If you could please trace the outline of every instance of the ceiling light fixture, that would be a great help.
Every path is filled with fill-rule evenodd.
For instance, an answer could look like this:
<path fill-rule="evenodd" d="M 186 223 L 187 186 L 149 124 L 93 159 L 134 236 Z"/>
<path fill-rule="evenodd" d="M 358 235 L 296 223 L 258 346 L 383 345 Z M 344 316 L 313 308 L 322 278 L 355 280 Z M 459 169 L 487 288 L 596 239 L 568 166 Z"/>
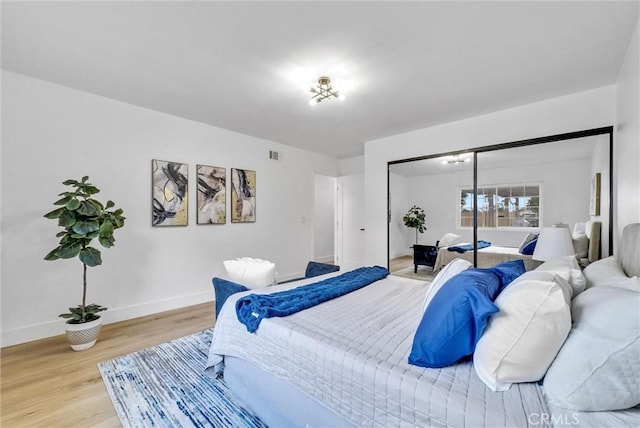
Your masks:
<path fill-rule="evenodd" d="M 317 85 L 310 88 L 310 92 L 313 94 L 309 102 L 310 105 L 315 105 L 326 99 L 336 98 L 342 100 L 346 98 L 344 93 L 339 91 L 332 87 L 331 81 L 329 77 L 325 76 L 321 76 L 318 80 Z"/>
<path fill-rule="evenodd" d="M 471 161 L 471 157 L 461 157 L 461 155 L 457 155 L 453 156 L 449 156 L 443 159 L 441 162 L 444 165 L 450 164 L 454 164 L 467 163 Z"/>

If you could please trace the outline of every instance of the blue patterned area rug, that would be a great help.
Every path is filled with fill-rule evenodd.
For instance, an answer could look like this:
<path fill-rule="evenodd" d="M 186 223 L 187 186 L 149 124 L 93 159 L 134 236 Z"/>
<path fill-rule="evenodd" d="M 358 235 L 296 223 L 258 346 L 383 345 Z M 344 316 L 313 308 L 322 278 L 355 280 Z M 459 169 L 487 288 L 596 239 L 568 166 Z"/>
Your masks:
<path fill-rule="evenodd" d="M 255 414 L 244 408 L 242 403 L 225 384 L 223 379 L 211 379 L 204 374 L 204 369 L 210 344 L 212 330 L 207 330 L 165 343 L 131 354 L 97 364 L 116 411 L 123 427 L 267 427 Z"/>

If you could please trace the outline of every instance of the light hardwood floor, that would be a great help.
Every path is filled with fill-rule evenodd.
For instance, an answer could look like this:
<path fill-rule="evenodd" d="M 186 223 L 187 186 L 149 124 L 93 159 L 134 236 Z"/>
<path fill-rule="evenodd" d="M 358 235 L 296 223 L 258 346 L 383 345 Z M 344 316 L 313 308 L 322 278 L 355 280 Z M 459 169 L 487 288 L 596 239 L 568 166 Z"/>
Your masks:
<path fill-rule="evenodd" d="M 119 422 L 97 367 L 99 363 L 214 326 L 215 303 L 212 302 L 103 326 L 99 339 L 95 346 L 88 350 L 77 352 L 70 349 L 63 335 L 5 348 L 1 352 L 1 424 L 2 428 L 43 427 L 120 427 Z"/>
<path fill-rule="evenodd" d="M 395 272 L 403 269 L 409 266 L 413 266 L 413 256 L 409 255 L 407 256 L 401 256 L 397 258 L 390 260 L 389 267 L 390 272 Z"/>

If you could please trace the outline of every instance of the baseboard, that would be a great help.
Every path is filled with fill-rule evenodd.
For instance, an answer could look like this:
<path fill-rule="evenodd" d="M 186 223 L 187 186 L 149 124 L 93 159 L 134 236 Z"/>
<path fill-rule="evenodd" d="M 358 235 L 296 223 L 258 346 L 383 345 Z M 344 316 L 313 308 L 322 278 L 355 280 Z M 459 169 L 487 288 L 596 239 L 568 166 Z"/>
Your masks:
<path fill-rule="evenodd" d="M 111 308 L 102 315 L 104 325 L 116 322 L 123 321 L 139 317 L 181 308 L 215 300 L 211 291 L 203 292 L 134 305 L 117 308 Z M 3 330 L 1 336 L 1 347 L 6 347 L 45 338 L 64 334 L 64 321 L 60 319 L 50 321 L 26 326 L 14 329 Z"/>
<path fill-rule="evenodd" d="M 335 260 L 335 256 L 333 255 L 326 255 L 328 256 L 324 256 L 314 257 L 314 261 L 322 263 L 331 263 Z"/>
<path fill-rule="evenodd" d="M 413 252 L 411 251 L 403 251 L 399 252 L 390 254 L 390 259 L 393 259 L 406 256 L 413 256 Z"/>
<path fill-rule="evenodd" d="M 304 270 L 303 272 L 299 272 L 290 274 L 282 275 L 277 275 L 276 281 L 279 283 L 293 279 L 300 278 L 304 278 L 305 274 Z"/>

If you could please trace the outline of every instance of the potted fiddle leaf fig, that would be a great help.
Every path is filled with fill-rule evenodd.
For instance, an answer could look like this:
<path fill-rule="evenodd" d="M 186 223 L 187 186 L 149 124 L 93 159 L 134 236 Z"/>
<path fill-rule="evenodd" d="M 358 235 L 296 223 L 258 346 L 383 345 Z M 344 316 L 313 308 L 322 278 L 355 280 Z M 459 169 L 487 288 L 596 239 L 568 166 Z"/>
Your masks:
<path fill-rule="evenodd" d="M 426 221 L 426 216 L 424 210 L 418 206 L 414 205 L 409 210 L 403 217 L 403 222 L 407 227 L 416 229 L 416 246 L 418 243 L 418 233 L 423 233 L 426 229 L 425 223 Z"/>
<path fill-rule="evenodd" d="M 98 304 L 87 304 L 87 267 L 94 267 L 102 264 L 101 254 L 100 250 L 91 245 L 94 239 L 98 240 L 102 247 L 109 248 L 115 244 L 114 231 L 124 226 L 125 219 L 122 209 L 113 209 L 115 204 L 110 200 L 104 204 L 93 198 L 100 190 L 88 181 L 89 177 L 85 176 L 79 181 L 72 179 L 66 180 L 62 184 L 73 188 L 58 195 L 62 197 L 53 204 L 58 207 L 43 216 L 49 219 L 57 219 L 59 226 L 64 229 L 55 235 L 60 239 L 58 246 L 46 255 L 44 259 L 50 261 L 62 259 L 72 259 L 77 257 L 83 266 L 83 288 L 82 303 L 76 307 L 69 308 L 69 312 L 58 315 L 67 320 L 65 326 L 68 341 L 72 349 L 79 351 L 92 347 L 96 342 L 101 326 L 100 312 L 108 309 Z"/>

